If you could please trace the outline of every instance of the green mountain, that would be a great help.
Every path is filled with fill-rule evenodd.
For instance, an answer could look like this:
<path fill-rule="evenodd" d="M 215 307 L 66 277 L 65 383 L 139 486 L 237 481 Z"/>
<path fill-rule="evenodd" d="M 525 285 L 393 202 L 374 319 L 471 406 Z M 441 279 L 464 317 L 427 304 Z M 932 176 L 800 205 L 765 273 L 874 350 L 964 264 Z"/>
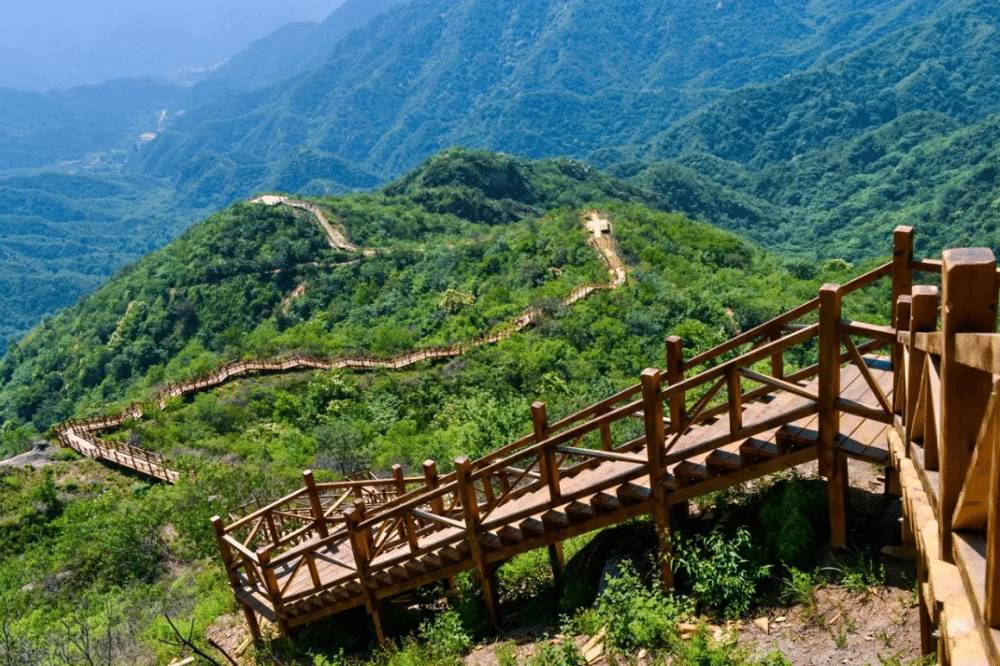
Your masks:
<path fill-rule="evenodd" d="M 233 87 L 252 88 L 276 82 L 318 66 L 331 55 L 337 43 L 352 31 L 363 27 L 373 18 L 406 1 L 404 0 L 348 0 L 341 5 L 322 23 L 290 23 L 279 28 L 269 35 L 256 41 L 215 69 L 202 79 L 210 84 L 224 83 Z"/>
<path fill-rule="evenodd" d="M 584 241 L 580 207 L 597 206 L 624 224 L 619 244 L 636 268 L 634 302 L 621 313 L 631 332 L 614 327 L 604 335 L 579 329 L 576 344 L 582 354 L 595 339 L 619 348 L 611 354 L 629 373 L 659 357 L 663 337 L 679 323 L 692 318 L 693 345 L 719 340 L 726 330 L 758 324 L 799 295 L 794 289 L 785 296 L 776 294 L 785 274 L 781 260 L 712 227 L 655 211 L 675 208 L 669 200 L 567 159 L 528 161 L 493 154 L 453 150 L 431 157 L 424 165 L 379 192 L 317 199 L 330 221 L 343 229 L 358 251 L 332 249 L 312 216 L 298 209 L 239 203 L 190 228 L 180 238 L 122 271 L 94 294 L 46 322 L 8 350 L 0 364 L 0 418 L 13 426 L 28 423 L 41 430 L 71 414 L 106 409 L 106 404 L 227 358 L 295 350 L 324 354 L 358 353 L 391 354 L 418 347 L 455 343 L 472 339 L 512 320 L 527 306 L 564 297 L 578 284 L 608 280 L 607 271 Z M 709 264 L 685 279 L 676 265 L 666 279 L 661 271 L 674 260 Z M 718 278 L 732 288 L 701 291 L 706 279 L 725 268 L 733 270 Z M 755 280 L 770 285 L 758 297 L 751 294 Z M 685 285 L 679 294 L 671 292 L 672 284 Z"/>
<path fill-rule="evenodd" d="M 720 7 L 692 0 L 677 3 L 635 2 L 485 2 L 481 0 L 416 0 L 380 17 L 340 42 L 326 63 L 295 80 L 192 110 L 158 137 L 129 168 L 160 177 L 176 176 L 180 165 L 204 164 L 176 178 L 180 190 L 194 187 L 222 156 L 232 161 L 231 174 L 240 168 L 261 174 L 277 156 L 304 149 L 338 156 L 383 177 L 392 177 L 440 149 L 456 143 L 540 158 L 559 154 L 582 158 L 596 151 L 646 143 L 687 114 L 741 86 L 774 80 L 868 43 L 934 11 L 936 4 L 901 0 L 863 3 L 724 3 Z M 367 186 L 362 182 L 339 181 L 348 186 Z"/>

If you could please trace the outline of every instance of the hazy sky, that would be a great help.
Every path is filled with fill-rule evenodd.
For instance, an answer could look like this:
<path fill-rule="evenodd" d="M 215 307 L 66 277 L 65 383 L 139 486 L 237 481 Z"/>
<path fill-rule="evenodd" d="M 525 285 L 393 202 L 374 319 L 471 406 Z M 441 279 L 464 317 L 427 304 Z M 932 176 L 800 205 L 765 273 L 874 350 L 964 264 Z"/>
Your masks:
<path fill-rule="evenodd" d="M 4 38 L 0 43 L 0 86 L 37 90 L 104 81 L 116 77 L 159 73 L 165 70 L 207 64 L 227 57 L 286 23 L 298 21 L 322 22 L 343 0 L 15 0 L 3 8 Z"/>

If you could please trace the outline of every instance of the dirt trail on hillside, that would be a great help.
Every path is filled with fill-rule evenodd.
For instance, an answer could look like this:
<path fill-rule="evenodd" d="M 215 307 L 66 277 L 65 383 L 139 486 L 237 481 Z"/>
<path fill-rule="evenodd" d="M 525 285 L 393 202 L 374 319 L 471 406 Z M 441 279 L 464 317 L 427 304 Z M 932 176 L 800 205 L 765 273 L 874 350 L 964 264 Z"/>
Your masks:
<path fill-rule="evenodd" d="M 331 248 L 351 252 L 359 251 L 357 247 L 348 241 L 346 237 L 329 222 L 322 211 L 317 205 L 307 202 L 286 197 L 270 196 L 262 196 L 250 201 L 250 203 L 257 203 L 270 206 L 284 205 L 306 211 L 313 216 L 326 237 Z"/>

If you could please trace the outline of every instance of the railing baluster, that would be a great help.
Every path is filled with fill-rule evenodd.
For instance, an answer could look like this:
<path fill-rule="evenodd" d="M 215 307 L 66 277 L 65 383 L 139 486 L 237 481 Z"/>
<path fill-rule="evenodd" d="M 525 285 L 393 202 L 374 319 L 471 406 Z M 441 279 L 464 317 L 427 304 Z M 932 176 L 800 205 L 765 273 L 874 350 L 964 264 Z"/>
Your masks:
<path fill-rule="evenodd" d="M 942 261 L 943 306 L 942 317 L 943 353 L 941 359 L 941 436 L 939 444 L 940 494 L 940 558 L 953 563 L 951 519 L 964 482 L 992 387 L 992 377 L 990 373 L 961 365 L 955 359 L 955 337 L 956 333 L 997 332 L 997 297 L 996 262 L 993 252 L 985 247 L 945 250 Z"/>
<path fill-rule="evenodd" d="M 847 541 L 846 514 L 846 499 L 849 481 L 847 463 L 843 456 L 837 455 L 836 446 L 840 433 L 840 417 L 836 405 L 840 395 L 841 376 L 840 359 L 840 342 L 838 328 L 841 317 L 841 296 L 838 285 L 824 284 L 820 290 L 819 364 L 819 412 L 818 416 L 819 434 L 819 473 L 827 475 L 831 528 L 831 543 L 834 548 L 845 548 Z"/>
<path fill-rule="evenodd" d="M 544 480 L 549 489 L 551 500 L 556 500 L 561 494 L 558 464 L 554 448 L 543 445 L 548 438 L 548 428 L 546 406 L 544 402 L 536 402 L 531 405 L 532 418 L 536 443 L 543 444 L 541 456 L 541 472 Z"/>
<path fill-rule="evenodd" d="M 678 336 L 674 335 L 667 338 L 665 346 L 666 352 L 666 383 L 670 386 L 684 380 L 683 359 L 683 340 Z M 670 432 L 678 432 L 682 427 L 685 418 L 686 396 L 685 392 L 680 392 L 669 397 L 670 427 Z"/>

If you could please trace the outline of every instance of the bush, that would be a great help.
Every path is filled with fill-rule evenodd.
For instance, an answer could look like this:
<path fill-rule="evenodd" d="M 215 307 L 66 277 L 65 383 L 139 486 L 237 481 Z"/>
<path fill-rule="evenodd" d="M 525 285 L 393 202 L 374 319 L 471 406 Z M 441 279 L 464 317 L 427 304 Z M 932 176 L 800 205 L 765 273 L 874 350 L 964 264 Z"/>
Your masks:
<path fill-rule="evenodd" d="M 677 624 L 679 619 L 688 615 L 691 609 L 682 599 L 664 594 L 658 590 L 652 590 L 645 586 L 630 565 L 622 564 L 618 577 L 609 577 L 607 585 L 598 602 L 597 613 L 606 628 L 606 645 L 618 652 L 631 651 L 643 648 L 650 650 L 662 649 L 670 645 L 677 636 Z"/>
<path fill-rule="evenodd" d="M 473 646 L 472 637 L 468 634 L 463 626 L 461 618 L 455 610 L 447 610 L 437 615 L 433 621 L 426 621 L 421 624 L 419 633 L 430 649 L 438 653 L 445 658 L 453 658 L 458 659 Z"/>
<path fill-rule="evenodd" d="M 587 661 L 572 640 L 567 637 L 560 646 L 547 643 L 543 643 L 540 648 L 527 662 L 528 666 L 585 666 Z"/>
<path fill-rule="evenodd" d="M 688 538 L 678 535 L 673 537 L 673 563 L 676 570 L 683 571 L 690 579 L 692 590 L 701 603 L 715 610 L 727 618 L 740 617 L 748 611 L 753 601 L 757 582 L 766 577 L 771 565 L 753 565 L 749 559 L 750 535 L 746 530 L 741 528 L 730 542 L 717 532 L 703 537 Z"/>

